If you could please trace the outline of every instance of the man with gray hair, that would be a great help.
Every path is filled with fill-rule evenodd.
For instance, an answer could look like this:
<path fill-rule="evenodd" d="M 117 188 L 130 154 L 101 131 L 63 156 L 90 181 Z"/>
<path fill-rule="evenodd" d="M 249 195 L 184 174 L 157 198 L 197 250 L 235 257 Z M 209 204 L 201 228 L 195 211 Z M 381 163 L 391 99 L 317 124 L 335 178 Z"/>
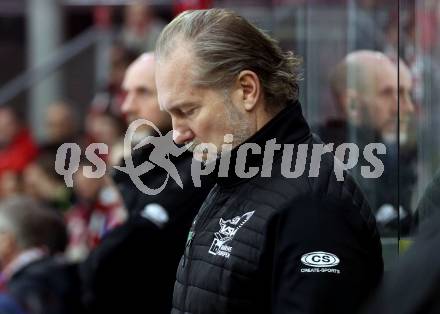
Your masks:
<path fill-rule="evenodd" d="M 302 145 L 310 150 L 323 144 L 311 134 L 298 101 L 298 77 L 296 69 L 300 62 L 291 52 L 283 52 L 275 40 L 232 11 L 221 9 L 186 11 L 174 19 L 162 32 L 156 47 L 156 81 L 160 106 L 171 114 L 176 144 L 187 144 L 194 153 L 194 158 L 204 160 L 207 167 L 220 161 L 215 185 L 199 210 L 189 233 L 185 251 L 178 268 L 174 292 L 172 313 L 284 314 L 303 313 L 354 313 L 382 277 L 383 266 L 380 241 L 370 208 L 350 175 L 344 172 L 344 181 L 338 181 L 332 171 L 336 163 L 332 154 L 324 151 L 319 155 L 322 160 L 320 169 L 315 169 L 308 157 L 304 174 L 296 176 L 289 170 L 295 167 L 291 157 L 287 162 L 280 144 L 296 153 Z M 216 158 L 211 159 L 201 143 L 223 148 Z M 267 160 L 274 160 L 268 166 Z"/>

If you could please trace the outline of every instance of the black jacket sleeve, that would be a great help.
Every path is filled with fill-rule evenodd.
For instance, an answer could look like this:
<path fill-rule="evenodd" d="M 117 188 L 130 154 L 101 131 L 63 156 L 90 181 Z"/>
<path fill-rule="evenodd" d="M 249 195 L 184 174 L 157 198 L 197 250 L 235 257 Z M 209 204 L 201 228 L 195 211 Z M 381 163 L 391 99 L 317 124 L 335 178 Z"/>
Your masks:
<path fill-rule="evenodd" d="M 139 215 L 130 219 L 122 225 L 112 231 L 104 237 L 102 242 L 89 256 L 81 266 L 81 277 L 83 281 L 83 301 L 91 313 L 135 313 L 140 309 L 147 308 L 149 313 L 162 314 L 171 312 L 171 302 L 177 266 L 183 252 L 188 230 L 171 222 L 162 229 L 159 228 L 149 220 Z"/>
<path fill-rule="evenodd" d="M 165 258 L 159 249 L 159 244 L 164 241 L 162 234 L 157 227 L 146 219 L 140 217 L 131 219 L 119 227 L 113 230 L 104 238 L 102 242 L 89 256 L 82 264 L 80 270 L 83 286 L 83 301 L 91 313 L 129 312 L 140 306 L 151 308 L 162 314 L 165 310 L 159 310 L 160 306 L 167 307 L 169 302 L 166 297 L 159 294 L 165 292 L 160 288 L 161 279 L 165 280 L 169 278 L 161 278 L 161 272 L 160 263 L 166 263 Z"/>
<path fill-rule="evenodd" d="M 382 275 L 383 267 L 379 237 L 374 233 L 360 214 L 359 208 L 355 207 L 350 200 L 344 201 L 327 197 L 305 197 L 296 201 L 273 218 L 270 225 L 270 234 L 269 241 L 273 242 L 272 262 L 271 260 L 272 274 L 271 292 L 272 298 L 272 314 L 293 314 L 306 313 L 310 314 L 347 313 L 354 314 L 361 304 L 378 283 Z"/>
<path fill-rule="evenodd" d="M 437 213 L 432 216 L 432 220 L 424 224 L 421 232 L 416 238 L 410 249 L 400 257 L 394 268 L 387 273 L 380 288 L 361 314 L 386 314 L 390 313 L 409 314 L 419 313 L 428 314 L 440 313 L 440 255 L 439 251 L 440 241 L 440 215 Z"/>

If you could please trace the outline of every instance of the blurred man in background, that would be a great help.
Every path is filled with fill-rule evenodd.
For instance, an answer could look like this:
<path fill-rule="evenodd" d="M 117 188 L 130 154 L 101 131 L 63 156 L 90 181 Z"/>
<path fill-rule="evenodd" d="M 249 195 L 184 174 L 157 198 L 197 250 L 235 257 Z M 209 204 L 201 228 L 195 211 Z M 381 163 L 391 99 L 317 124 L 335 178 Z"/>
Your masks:
<path fill-rule="evenodd" d="M 124 13 L 124 24 L 120 36 L 121 41 L 126 48 L 138 54 L 139 54 L 145 51 L 150 51 L 154 49 L 155 43 L 164 25 L 155 15 L 151 7 L 147 5 L 144 1 L 138 1 L 126 6 Z"/>
<path fill-rule="evenodd" d="M 155 64 L 153 53 L 145 53 L 133 62 L 127 70 L 122 86 L 127 93 L 126 97 L 121 109 L 126 116 L 129 123 L 137 119 L 146 119 L 154 124 L 163 136 L 171 129 L 171 120 L 168 114 L 164 111 L 160 110 L 157 99 L 157 92 L 155 84 L 154 70 Z M 135 210 L 134 202 L 138 202 L 139 195 L 138 191 L 127 174 L 120 172 L 115 172 L 114 179 L 120 189 L 125 201 L 127 209 L 131 212 Z M 157 131 L 145 125 L 136 130 L 134 141 L 136 143 L 149 135 L 158 135 Z M 148 160 L 148 155 L 153 147 L 149 146 L 133 152 L 133 159 L 136 164 L 141 164 L 143 161 Z M 145 179 L 149 185 L 155 186 L 164 180 L 163 174 L 158 174 L 157 178 L 153 178 L 153 174 L 146 174 Z M 186 157 L 180 160 L 188 162 L 189 153 Z M 140 205 L 137 211 L 142 210 L 144 205 Z"/>
<path fill-rule="evenodd" d="M 325 142 L 330 139 L 339 143 L 346 142 L 351 137 L 361 143 L 366 144 L 372 140 L 394 138 L 397 134 L 397 123 L 398 117 L 397 94 L 400 93 L 400 128 L 406 132 L 414 107 L 410 96 L 412 85 L 411 77 L 407 67 L 402 61 L 400 65 L 400 86 L 397 88 L 397 66 L 386 56 L 380 52 L 363 50 L 353 52 L 347 55 L 341 63 L 336 66 L 331 75 L 330 82 L 332 93 L 340 115 L 340 120 L 346 124 L 337 128 L 342 132 L 335 137 L 328 128 L 321 135 Z"/>
<path fill-rule="evenodd" d="M 118 164 L 123 156 L 123 140 L 125 128 L 126 126 L 123 118 L 108 111 L 102 112 L 93 112 L 88 115 L 86 119 L 86 130 L 89 142 L 91 143 L 103 143 L 107 145 L 108 149 L 108 154 L 99 156 L 106 162 L 108 166 L 114 166 Z"/>
<path fill-rule="evenodd" d="M 120 191 L 129 215 L 128 221 L 108 234 L 83 265 L 82 274 L 86 290 L 84 300 L 91 312 L 108 313 L 137 312 L 141 309 L 147 312 L 156 314 L 169 313 L 171 308 L 171 301 L 176 269 L 184 248 L 186 237 L 192 221 L 201 203 L 213 185 L 204 181 L 200 189 L 192 185 L 190 172 L 192 155 L 188 152 L 176 157 L 169 157 L 177 168 L 183 183 L 183 189 L 170 179 L 162 192 L 156 195 L 143 194 L 135 185 L 128 174 L 117 171 L 112 178 Z M 154 124 L 158 129 L 144 128 L 138 129 L 136 142 L 150 135 L 155 136 L 165 135 L 171 128 L 171 117 L 159 108 L 154 74 L 155 62 L 153 53 L 145 53 L 134 61 L 127 70 L 122 85 L 127 94 L 122 109 L 129 122 L 139 119 L 146 119 Z M 140 177 L 143 183 L 150 188 L 156 188 L 165 182 L 167 171 L 156 165 L 153 169 Z M 149 160 L 149 155 L 156 146 L 149 144 L 132 152 L 132 159 L 135 167 Z"/>
<path fill-rule="evenodd" d="M 62 177 L 55 170 L 54 165 L 56 161 L 56 151 L 46 148 L 40 150 L 39 156 L 24 169 L 22 176 L 22 191 L 23 193 L 49 208 L 57 210 L 61 213 L 63 213 L 71 207 L 72 197 L 72 189 L 67 187 Z"/>
<path fill-rule="evenodd" d="M 400 160 L 407 166 L 400 169 L 401 201 L 400 213 L 402 233 L 409 232 L 411 224 L 411 194 L 416 180 L 415 165 L 415 148 L 410 127 L 414 112 L 414 108 L 411 98 L 412 81 L 410 73 L 406 65 L 401 60 L 399 87 L 397 77 L 397 65 L 381 52 L 363 50 L 350 53 L 334 69 L 330 78 L 331 89 L 340 115 L 340 119 L 328 121 L 318 132 L 323 142 L 339 144 L 348 142 L 357 144 L 361 152 L 367 144 L 377 142 L 385 144 L 387 149 L 386 155 L 379 156 L 384 164 L 384 174 L 378 179 L 365 179 L 360 176 L 361 162 L 353 171 L 375 212 L 378 223 L 383 233 L 394 233 L 397 229 L 397 220 L 398 214 L 395 205 L 397 201 L 397 188 L 393 191 L 388 188 L 396 185 L 398 160 L 397 147 L 397 131 L 400 135 Z M 400 114 L 398 117 L 398 93 L 400 105 Z"/>
<path fill-rule="evenodd" d="M 75 266 L 67 264 L 58 254 L 62 254 L 67 244 L 67 235 L 65 226 L 61 217 L 52 211 L 41 207 L 27 198 L 17 197 L 5 201 L 0 204 L 0 256 L 2 280 L 4 292 L 12 297 L 23 309 L 27 314 L 56 314 L 81 313 L 80 296 L 80 285 Z"/>
<path fill-rule="evenodd" d="M 75 110 L 73 110 L 72 106 L 65 102 L 61 101 L 51 104 L 48 108 L 46 118 L 46 124 L 47 140 L 46 144 L 47 148 L 56 149 L 64 143 L 78 143 L 78 132 L 79 128 L 78 123 L 78 117 Z"/>
<path fill-rule="evenodd" d="M 66 212 L 65 216 L 69 234 L 69 244 L 66 252 L 69 259 L 76 261 L 81 261 L 85 259 L 91 250 L 97 247 L 107 233 L 124 222 L 126 218 L 126 213 L 122 201 L 119 194 L 114 187 L 108 183 L 108 177 L 93 178 L 87 177 L 84 173 L 84 167 L 93 167 L 93 164 L 85 160 L 80 163 L 79 170 L 75 173 L 73 181 L 76 200 L 72 207 Z"/>

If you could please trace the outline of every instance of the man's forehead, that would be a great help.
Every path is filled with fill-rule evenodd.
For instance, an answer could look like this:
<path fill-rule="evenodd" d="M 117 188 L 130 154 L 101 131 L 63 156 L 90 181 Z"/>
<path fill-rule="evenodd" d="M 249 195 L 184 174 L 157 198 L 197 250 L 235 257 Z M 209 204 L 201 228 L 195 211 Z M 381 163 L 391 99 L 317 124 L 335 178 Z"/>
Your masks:
<path fill-rule="evenodd" d="M 190 84 L 182 84 L 180 89 L 178 85 L 174 85 L 175 88 L 170 88 L 158 89 L 158 99 L 161 110 L 170 111 L 181 108 L 188 105 L 198 103 L 200 98 L 195 89 Z"/>
<path fill-rule="evenodd" d="M 155 63 L 151 60 L 139 60 L 139 59 L 129 66 L 126 72 L 123 83 L 124 88 L 151 87 L 150 85 L 154 85 L 155 81 L 154 79 L 155 71 Z"/>
<path fill-rule="evenodd" d="M 193 72 L 194 66 L 192 58 L 187 54 L 178 55 L 174 53 L 170 57 L 163 60 L 157 64 L 156 71 L 156 79 L 158 90 L 159 103 L 162 108 L 169 111 L 184 104 L 195 100 L 197 97 L 196 89 L 193 84 L 194 78 L 194 74 Z"/>
<path fill-rule="evenodd" d="M 375 84 L 377 88 L 376 92 L 380 92 L 381 89 L 386 88 L 393 88 L 397 89 L 397 66 L 396 66 L 391 62 L 384 62 L 382 63 L 377 65 L 375 69 L 375 74 L 374 76 L 376 84 Z"/>
<path fill-rule="evenodd" d="M 407 66 L 402 63 L 400 63 L 399 74 L 399 80 L 400 85 L 403 85 L 410 88 L 412 85 L 412 78 L 410 70 L 407 67 Z"/>

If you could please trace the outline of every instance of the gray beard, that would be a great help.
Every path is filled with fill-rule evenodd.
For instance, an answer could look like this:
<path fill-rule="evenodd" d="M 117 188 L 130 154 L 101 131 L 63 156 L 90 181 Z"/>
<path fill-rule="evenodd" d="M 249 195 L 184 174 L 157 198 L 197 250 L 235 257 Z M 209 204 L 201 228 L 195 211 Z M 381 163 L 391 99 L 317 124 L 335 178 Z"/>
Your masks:
<path fill-rule="evenodd" d="M 239 145 L 244 142 L 253 135 L 252 132 L 249 121 L 247 121 L 245 115 L 240 112 L 233 104 L 230 96 L 225 91 L 225 104 L 227 115 L 227 120 L 229 125 L 233 131 L 234 138 L 233 139 L 232 146 L 235 147 Z"/>
<path fill-rule="evenodd" d="M 226 116 L 225 118 L 229 128 L 232 130 L 233 138 L 233 142 L 231 143 L 233 148 L 239 145 L 244 142 L 253 135 L 251 127 L 249 121 L 247 121 L 245 115 L 240 112 L 234 105 L 228 93 L 225 90 L 225 98 Z M 196 146 L 203 143 L 195 139 L 188 148 L 189 152 L 194 152 Z M 221 147 L 217 147 L 218 152 L 217 157 L 220 157 L 221 153 Z"/>

